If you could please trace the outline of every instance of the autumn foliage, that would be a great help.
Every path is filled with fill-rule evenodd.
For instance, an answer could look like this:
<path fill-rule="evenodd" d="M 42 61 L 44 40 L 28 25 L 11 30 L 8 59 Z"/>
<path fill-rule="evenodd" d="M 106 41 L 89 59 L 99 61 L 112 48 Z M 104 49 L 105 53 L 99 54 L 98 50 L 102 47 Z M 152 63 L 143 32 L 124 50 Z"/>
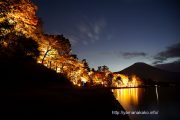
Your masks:
<path fill-rule="evenodd" d="M 13 26 L 12 29 L 4 30 L 3 34 L 6 34 L 10 32 L 16 32 L 18 34 L 22 34 L 26 36 L 27 37 L 31 37 L 35 36 L 37 28 L 38 23 L 38 19 L 36 15 L 37 7 L 29 0 L 1 0 L 0 5 L 1 3 L 0 8 L 1 13 L 0 16 L 0 22 L 6 22 L 10 25 Z"/>
<path fill-rule="evenodd" d="M 24 59 L 22 60 L 29 59 L 34 60 L 50 69 L 54 70 L 58 73 L 64 74 L 74 85 L 81 86 L 85 85 L 87 82 L 91 86 L 97 85 L 108 86 L 114 85 L 115 86 L 121 86 L 119 85 L 127 86 L 132 83 L 137 83 L 135 77 L 133 78 L 133 82 L 129 82 L 132 81 L 126 77 L 122 75 L 116 75 L 111 72 L 107 66 L 100 66 L 96 72 L 93 68 L 91 71 L 86 60 L 78 60 L 77 55 L 72 55 L 71 44 L 69 40 L 62 35 L 50 35 L 43 32 L 42 23 L 40 19 L 36 15 L 37 10 L 37 6 L 33 4 L 30 0 L 1 0 L 0 3 L 0 57 L 2 58 L 4 57 L 10 59 Z M 116 76 L 120 76 L 122 81 L 118 80 Z M 119 82 L 121 84 L 116 84 Z"/>
<path fill-rule="evenodd" d="M 50 35 L 43 33 L 41 21 L 39 19 L 36 15 L 37 7 L 29 0 L 1 0 L 0 5 L 0 42 L 1 56 L 13 56 L 18 58 L 18 56 L 23 56 L 30 57 L 37 60 L 38 63 L 42 64 L 51 69 L 55 70 L 56 72 L 65 74 L 71 81 L 75 83 L 80 80 L 82 76 L 87 76 L 87 73 L 83 63 L 71 55 L 71 45 L 69 40 L 67 39 L 62 35 Z"/>

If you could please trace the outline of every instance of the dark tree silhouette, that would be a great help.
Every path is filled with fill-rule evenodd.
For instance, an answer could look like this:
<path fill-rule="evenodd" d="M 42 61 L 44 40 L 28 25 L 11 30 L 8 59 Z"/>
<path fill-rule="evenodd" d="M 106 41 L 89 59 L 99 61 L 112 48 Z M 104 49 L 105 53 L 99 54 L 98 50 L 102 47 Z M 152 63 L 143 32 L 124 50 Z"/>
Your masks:
<path fill-rule="evenodd" d="M 104 65 L 103 67 L 102 65 L 102 71 L 105 72 L 109 71 L 109 68 L 108 67 Z"/>
<path fill-rule="evenodd" d="M 109 71 L 109 68 L 108 67 L 104 65 L 105 66 L 98 66 L 98 70 L 96 71 L 101 72 L 105 72 Z"/>
<path fill-rule="evenodd" d="M 93 68 L 90 70 L 93 72 L 97 71 Z"/>
<path fill-rule="evenodd" d="M 82 61 L 84 65 L 84 67 L 89 73 L 90 69 L 88 63 L 86 60 L 87 59 L 83 59 Z"/>
<path fill-rule="evenodd" d="M 102 71 L 102 66 L 98 66 L 98 67 L 97 71 L 100 72 Z"/>
<path fill-rule="evenodd" d="M 3 38 L 1 38 L 0 47 L 0 57 L 6 59 L 10 59 L 27 60 L 36 60 L 39 55 L 38 45 L 36 41 L 35 41 L 31 38 L 27 38 L 24 36 L 19 36 L 13 33 L 11 33 L 7 35 Z"/>
<path fill-rule="evenodd" d="M 76 54 L 71 54 L 70 56 L 75 59 L 78 60 L 78 58 Z"/>

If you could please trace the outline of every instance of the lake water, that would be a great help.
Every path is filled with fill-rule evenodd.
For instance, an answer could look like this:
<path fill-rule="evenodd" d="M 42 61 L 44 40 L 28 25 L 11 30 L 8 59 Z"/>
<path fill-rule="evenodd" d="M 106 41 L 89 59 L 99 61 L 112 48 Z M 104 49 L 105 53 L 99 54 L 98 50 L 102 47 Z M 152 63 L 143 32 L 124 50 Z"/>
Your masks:
<path fill-rule="evenodd" d="M 128 114 L 131 120 L 180 120 L 180 96 L 179 92 L 180 92 L 178 87 L 162 87 L 154 86 L 156 87 L 138 88 L 132 88 L 116 89 L 112 89 L 113 93 L 116 98 L 120 103 L 126 111 L 126 114 Z"/>

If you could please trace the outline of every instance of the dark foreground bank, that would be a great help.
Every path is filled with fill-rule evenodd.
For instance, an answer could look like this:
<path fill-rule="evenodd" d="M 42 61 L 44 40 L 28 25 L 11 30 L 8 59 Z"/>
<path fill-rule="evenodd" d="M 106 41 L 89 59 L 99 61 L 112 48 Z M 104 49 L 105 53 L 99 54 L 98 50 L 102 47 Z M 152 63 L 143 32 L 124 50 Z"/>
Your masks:
<path fill-rule="evenodd" d="M 75 88 L 68 82 L 66 78 L 61 75 L 58 75 L 54 72 L 40 65 L 32 63 L 20 63 L 16 64 L 12 63 L 1 64 L 0 75 L 0 108 L 0 119 L 7 120 L 21 119 L 25 120 L 30 119 L 32 120 L 37 119 L 41 120 L 45 119 L 54 120 L 67 120 L 71 119 L 78 120 L 83 120 L 90 119 L 94 120 L 98 119 L 105 120 L 125 120 L 129 118 L 126 116 L 118 115 L 112 115 L 112 110 L 117 110 L 119 111 L 123 109 L 110 91 L 109 89 L 97 88 Z"/>
<path fill-rule="evenodd" d="M 62 119 L 67 120 L 72 118 L 74 119 L 85 120 L 91 118 L 92 120 L 95 119 L 100 118 L 103 120 L 121 120 L 128 119 L 127 116 L 120 116 L 112 115 L 112 110 L 123 110 L 123 109 L 108 90 L 102 89 L 83 89 L 61 88 L 38 88 L 36 89 L 22 89 L 10 91 L 7 90 L 3 92 L 2 93 L 2 89 L 0 93 L 1 97 L 0 108 L 1 113 L 1 117 L 5 115 L 7 119 L 13 118 L 14 119 L 29 119 L 27 118 L 36 119 L 43 119 L 41 118 L 55 119 L 59 120 Z"/>

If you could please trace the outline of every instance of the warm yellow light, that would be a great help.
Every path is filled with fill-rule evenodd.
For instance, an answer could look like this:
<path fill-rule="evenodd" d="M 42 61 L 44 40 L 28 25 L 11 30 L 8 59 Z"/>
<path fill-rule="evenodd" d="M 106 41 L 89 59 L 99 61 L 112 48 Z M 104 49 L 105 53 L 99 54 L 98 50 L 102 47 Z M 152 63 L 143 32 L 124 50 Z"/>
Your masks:
<path fill-rule="evenodd" d="M 120 74 L 121 79 L 124 87 L 127 87 L 128 86 L 128 82 L 129 82 L 128 76 L 127 76 Z"/>
<path fill-rule="evenodd" d="M 139 98 L 139 92 L 141 92 L 139 88 L 126 88 L 128 89 L 124 88 L 126 89 L 114 89 L 113 92 L 116 98 L 125 109 L 125 110 L 129 111 L 127 110 L 131 110 L 130 105 L 132 104 L 136 106 L 137 106 L 139 101 L 138 96 Z"/>
<path fill-rule="evenodd" d="M 85 83 L 87 82 L 87 79 L 83 77 L 81 77 L 81 81 Z"/>

